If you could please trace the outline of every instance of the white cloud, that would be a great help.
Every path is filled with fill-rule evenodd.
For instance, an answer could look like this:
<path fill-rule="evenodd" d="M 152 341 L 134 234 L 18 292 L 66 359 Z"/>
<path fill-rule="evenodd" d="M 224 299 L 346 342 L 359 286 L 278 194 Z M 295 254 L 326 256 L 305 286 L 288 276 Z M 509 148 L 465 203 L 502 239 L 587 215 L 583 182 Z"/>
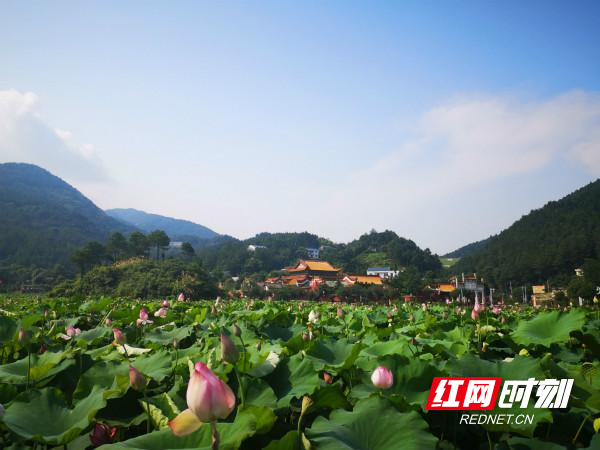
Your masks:
<path fill-rule="evenodd" d="M 591 177 L 600 175 L 600 94 L 575 91 L 544 100 L 526 102 L 510 96 L 462 96 L 432 108 L 418 119 L 413 136 L 400 144 L 398 148 L 364 169 L 351 174 L 328 196 L 330 200 L 319 209 L 317 216 L 325 217 L 325 232 L 335 236 L 335 226 L 343 222 L 347 239 L 373 227 L 380 229 L 393 229 L 423 245 L 429 245 L 436 249 L 453 247 L 452 242 L 473 240 L 500 231 L 499 227 L 483 230 L 471 225 L 473 216 L 469 209 L 456 208 L 456 203 L 476 197 L 474 193 L 492 186 L 501 186 L 516 177 L 549 176 L 543 172 L 558 163 L 564 164 L 564 170 L 573 170 L 573 164 L 587 171 Z M 461 227 L 481 235 L 459 236 Z M 468 218 L 457 218 L 464 213 Z"/>
<path fill-rule="evenodd" d="M 68 180 L 90 183 L 106 180 L 106 173 L 101 162 L 90 144 L 82 144 L 77 141 L 71 132 L 50 126 L 36 111 L 38 100 L 37 96 L 30 92 L 23 93 L 16 90 L 0 91 L 0 162 L 26 162 L 39 165 Z"/>

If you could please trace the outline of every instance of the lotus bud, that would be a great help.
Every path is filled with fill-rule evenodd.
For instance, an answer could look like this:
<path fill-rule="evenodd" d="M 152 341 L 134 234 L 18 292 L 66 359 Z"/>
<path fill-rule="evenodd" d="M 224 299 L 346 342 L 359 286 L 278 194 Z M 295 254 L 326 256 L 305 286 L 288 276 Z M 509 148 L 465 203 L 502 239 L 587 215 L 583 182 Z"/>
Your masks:
<path fill-rule="evenodd" d="M 224 419 L 228 417 L 235 407 L 236 399 L 234 394 L 227 384 L 221 380 L 202 362 L 195 363 L 195 365 L 189 381 L 186 396 L 188 409 L 179 414 L 176 418 L 169 422 L 169 426 L 175 435 L 179 436 L 183 436 L 191 433 L 198 429 L 203 423 L 212 423 L 219 419 Z"/>
<path fill-rule="evenodd" d="M 105 321 L 106 326 L 111 326 L 112 324 L 112 319 L 109 318 L 111 317 L 107 317 Z"/>
<path fill-rule="evenodd" d="M 489 346 L 490 345 L 486 342 L 485 341 L 482 345 L 482 351 L 483 353 L 487 352 L 487 350 Z"/>
<path fill-rule="evenodd" d="M 111 427 L 105 424 L 100 423 L 96 423 L 90 434 L 90 441 L 94 447 L 98 447 L 105 444 L 110 444 L 115 440 L 117 432 L 118 431 L 116 427 Z"/>
<path fill-rule="evenodd" d="M 319 316 L 318 312 L 311 310 L 308 317 L 309 322 L 313 323 L 317 323 Z"/>
<path fill-rule="evenodd" d="M 232 340 L 228 336 L 221 332 L 220 338 L 221 344 L 221 358 L 222 360 L 231 364 L 235 364 L 238 360 L 240 355 L 238 350 L 236 346 Z"/>
<path fill-rule="evenodd" d="M 501 309 L 498 306 L 494 305 L 492 309 L 492 313 L 495 315 L 499 315 L 501 313 Z"/>
<path fill-rule="evenodd" d="M 393 384 L 393 375 L 390 370 L 383 366 L 378 366 L 374 371 L 371 376 L 371 380 L 374 386 L 381 389 L 389 389 Z"/>
<path fill-rule="evenodd" d="M 182 302 L 184 302 L 186 299 L 185 294 L 182 292 L 178 295 L 177 300 L 177 301 Z"/>
<path fill-rule="evenodd" d="M 338 307 L 336 313 L 337 317 L 341 319 L 342 318 L 344 318 L 344 310 L 340 307 Z"/>
<path fill-rule="evenodd" d="M 211 305 L 211 314 L 216 315 L 218 315 L 218 311 L 216 307 L 213 305 Z"/>
<path fill-rule="evenodd" d="M 233 327 L 233 333 L 236 337 L 240 337 L 241 335 L 241 331 L 240 327 L 236 324 L 234 324 Z"/>
<path fill-rule="evenodd" d="M 333 378 L 328 372 L 324 372 L 323 375 L 323 380 L 328 384 L 332 384 L 333 380 Z"/>
<path fill-rule="evenodd" d="M 139 315 L 139 319 L 142 321 L 147 321 L 149 317 L 148 310 L 144 307 L 140 310 Z"/>
<path fill-rule="evenodd" d="M 304 340 L 305 342 L 310 340 L 310 336 L 309 336 L 308 332 L 304 332 L 302 335 L 303 342 Z"/>
<path fill-rule="evenodd" d="M 418 343 L 416 338 L 414 336 L 411 340 L 411 344 L 414 346 L 417 346 Z"/>
<path fill-rule="evenodd" d="M 479 320 L 479 315 L 478 311 L 474 308 L 471 313 L 471 316 L 472 320 L 477 321 Z"/>
<path fill-rule="evenodd" d="M 129 368 L 129 373 L 130 385 L 133 389 L 137 391 L 143 391 L 146 385 L 146 380 L 142 373 L 131 365 Z"/>
<path fill-rule="evenodd" d="M 161 307 L 164 308 L 169 308 L 170 306 L 170 302 L 166 299 L 164 299 L 161 303 Z"/>
<path fill-rule="evenodd" d="M 178 347 L 178 342 L 176 338 L 174 338 L 172 344 L 175 349 L 179 348 Z"/>
<path fill-rule="evenodd" d="M 121 330 L 117 328 L 113 328 L 114 341 L 121 345 L 123 345 L 126 343 L 126 339 L 125 336 Z"/>
<path fill-rule="evenodd" d="M 29 334 L 22 328 L 20 328 L 18 334 L 17 339 L 20 344 L 25 344 L 29 342 Z"/>
<path fill-rule="evenodd" d="M 301 412 L 301 416 L 303 416 L 307 411 L 314 403 L 314 402 L 310 397 L 305 395 L 303 398 L 302 403 Z"/>

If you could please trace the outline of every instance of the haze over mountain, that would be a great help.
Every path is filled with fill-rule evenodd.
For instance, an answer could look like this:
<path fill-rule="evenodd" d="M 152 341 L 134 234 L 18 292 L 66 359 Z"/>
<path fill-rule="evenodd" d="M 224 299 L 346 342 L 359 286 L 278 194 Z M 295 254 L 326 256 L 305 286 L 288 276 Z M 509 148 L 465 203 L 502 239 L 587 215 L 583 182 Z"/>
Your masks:
<path fill-rule="evenodd" d="M 42 266 L 50 266 L 57 263 L 68 263 L 73 250 L 91 240 L 105 240 L 114 230 L 127 233 L 136 229 L 131 226 L 123 223 L 109 216 L 75 188 L 41 167 L 23 163 L 5 163 L 0 165 L 0 263 Z"/>
<path fill-rule="evenodd" d="M 469 253 L 464 247 L 450 254 L 455 254 L 462 250 L 466 255 L 453 267 L 453 271 L 476 271 L 492 282 L 500 285 L 509 282 L 522 282 L 543 283 L 553 277 L 572 275 L 575 268 L 579 267 L 589 258 L 600 259 L 600 178 L 557 201 L 551 201 L 541 208 L 534 210 L 497 235 L 470 245 L 477 247 L 475 251 Z"/>
<path fill-rule="evenodd" d="M 109 216 L 140 229 L 145 232 L 151 232 L 155 230 L 162 230 L 166 232 L 172 240 L 180 241 L 203 240 L 212 239 L 220 235 L 216 232 L 202 225 L 187 220 L 177 219 L 156 214 L 149 213 L 131 208 L 116 208 L 105 211 Z"/>

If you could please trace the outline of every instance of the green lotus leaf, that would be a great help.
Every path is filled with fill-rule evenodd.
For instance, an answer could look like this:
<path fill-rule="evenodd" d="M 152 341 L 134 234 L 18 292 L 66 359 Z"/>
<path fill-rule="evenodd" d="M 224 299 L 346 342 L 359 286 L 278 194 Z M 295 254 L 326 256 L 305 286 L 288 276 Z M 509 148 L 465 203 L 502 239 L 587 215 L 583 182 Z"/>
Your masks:
<path fill-rule="evenodd" d="M 18 325 L 16 321 L 9 317 L 4 316 L 0 316 L 0 344 L 11 341 L 14 339 L 16 332 L 17 334 Z"/>
<path fill-rule="evenodd" d="M 165 350 L 161 350 L 149 356 L 138 357 L 132 364 L 133 366 L 145 375 L 160 383 L 165 378 L 172 373 L 172 363 L 171 354 Z"/>
<path fill-rule="evenodd" d="M 118 443 L 100 446 L 98 450 L 117 450 L 126 449 L 149 450 L 211 450 L 211 424 L 204 424 L 195 432 L 186 436 L 180 437 L 175 436 L 170 429 L 160 430 Z M 220 450 L 235 450 L 239 448 L 244 440 L 252 436 L 261 428 L 255 411 L 250 409 L 238 412 L 233 423 L 218 423 L 217 428 L 221 438 Z"/>
<path fill-rule="evenodd" d="M 334 368 L 345 367 L 349 367 L 356 359 L 362 348 L 362 344 L 358 343 L 351 343 L 346 339 L 331 339 L 327 340 L 319 339 L 310 348 L 306 353 L 313 361 L 316 368 L 320 369 L 324 367 L 330 367 Z"/>
<path fill-rule="evenodd" d="M 95 388 L 99 388 L 103 390 L 105 399 L 116 398 L 123 396 L 129 388 L 130 381 L 129 380 L 128 366 L 126 362 L 110 361 L 100 361 L 84 372 L 80 378 L 73 395 L 75 399 L 82 399 L 88 396 Z"/>
<path fill-rule="evenodd" d="M 179 409 L 171 398 L 166 392 L 150 398 L 147 401 L 139 400 L 144 410 L 148 409 L 154 426 L 159 429 L 164 429 L 168 427 L 168 422 L 174 418 L 180 413 Z"/>
<path fill-rule="evenodd" d="M 307 394 L 312 394 L 319 386 L 321 382 L 313 364 L 309 358 L 304 359 L 299 355 L 295 355 L 281 361 L 275 371 L 266 377 L 268 382 L 275 392 L 278 399 L 278 407 L 287 407 L 289 403 L 294 397 L 299 398 Z"/>
<path fill-rule="evenodd" d="M 33 390 L 19 395 L 6 410 L 4 422 L 9 429 L 23 438 L 54 445 L 66 444 L 78 436 L 87 428 L 97 412 L 106 405 L 100 388 L 96 388 L 84 399 L 77 401 L 71 410 L 68 405 L 61 391 L 55 388 L 46 388 L 41 390 Z"/>
<path fill-rule="evenodd" d="M 413 450 L 435 449 L 438 439 L 429 432 L 427 423 L 415 412 L 401 413 L 394 409 L 387 400 L 375 396 L 358 402 L 352 411 L 337 410 L 333 411 L 328 419 L 321 416 L 316 419 L 307 431 L 307 435 L 311 442 L 316 444 L 318 450 L 396 450 L 400 448 L 404 450 Z"/>
<path fill-rule="evenodd" d="M 163 345 L 172 345 L 174 340 L 181 341 L 191 335 L 193 331 L 193 327 L 189 326 L 183 326 L 181 327 L 176 327 L 170 330 L 165 330 L 160 328 L 156 328 L 149 331 L 145 333 L 144 337 L 144 341 L 151 342 Z"/>
<path fill-rule="evenodd" d="M 40 355 L 36 354 L 31 354 L 31 365 L 29 375 L 30 383 L 36 383 L 54 376 L 70 367 L 75 363 L 74 359 L 66 359 L 69 354 L 68 352 L 46 352 Z M 0 382 L 14 384 L 25 384 L 27 381 L 27 376 L 29 364 L 29 358 L 25 357 L 12 363 L 0 366 Z"/>
<path fill-rule="evenodd" d="M 560 313 L 556 311 L 539 313 L 537 316 L 530 320 L 520 320 L 516 330 L 510 335 L 516 343 L 523 345 L 541 345 L 547 347 L 554 343 L 564 342 L 568 340 L 572 331 L 580 330 L 585 323 L 585 312 L 581 310 L 573 310 L 568 313 Z"/>

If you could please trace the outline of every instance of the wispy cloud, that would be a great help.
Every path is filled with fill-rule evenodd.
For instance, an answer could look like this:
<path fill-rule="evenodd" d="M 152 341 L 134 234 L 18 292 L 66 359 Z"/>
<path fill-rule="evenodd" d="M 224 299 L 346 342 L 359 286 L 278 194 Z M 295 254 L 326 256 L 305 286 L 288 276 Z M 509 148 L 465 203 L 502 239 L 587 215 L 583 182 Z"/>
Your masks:
<path fill-rule="evenodd" d="M 473 96 L 460 96 L 431 108 L 418 119 L 412 136 L 398 145 L 397 149 L 364 168 L 349 175 L 335 190 L 317 214 L 328 218 L 325 223 L 335 224 L 344 223 L 349 236 L 373 227 L 394 229 L 410 237 L 419 237 L 419 243 L 436 247 L 450 247 L 447 228 L 465 227 L 470 218 L 449 223 L 447 219 L 460 215 L 461 211 L 451 204 L 455 198 L 469 199 L 475 192 L 491 186 L 501 186 L 505 179 L 531 176 L 556 163 L 563 163 L 566 169 L 578 166 L 588 172 L 591 177 L 600 175 L 600 94 L 575 91 L 544 100 L 523 101 L 514 96 L 481 95 Z M 497 228 L 489 231 L 494 233 L 501 230 Z M 333 234 L 335 229 L 326 229 Z"/>
<path fill-rule="evenodd" d="M 66 179 L 81 182 L 94 182 L 105 181 L 107 177 L 106 172 L 92 145 L 79 143 L 71 132 L 51 126 L 37 113 L 38 97 L 33 93 L 14 90 L 0 91 L 0 162 L 16 161 L 37 164 Z"/>

